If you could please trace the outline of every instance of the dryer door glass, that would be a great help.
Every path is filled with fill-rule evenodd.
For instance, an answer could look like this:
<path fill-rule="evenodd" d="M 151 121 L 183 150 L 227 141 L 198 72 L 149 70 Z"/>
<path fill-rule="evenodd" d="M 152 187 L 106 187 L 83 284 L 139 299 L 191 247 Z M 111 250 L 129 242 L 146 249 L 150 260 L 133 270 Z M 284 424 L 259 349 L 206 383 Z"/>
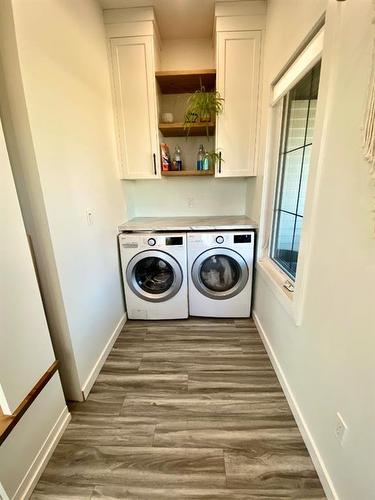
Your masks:
<path fill-rule="evenodd" d="M 148 293 L 155 294 L 165 293 L 171 286 L 174 280 L 174 273 L 171 265 L 161 258 L 155 257 L 146 257 L 137 263 L 134 270 L 134 276 L 137 283 L 141 289 Z"/>
<path fill-rule="evenodd" d="M 200 278 L 203 284 L 210 290 L 217 292 L 224 292 L 233 288 L 238 282 L 241 272 L 238 262 L 229 256 L 223 255 L 214 255 L 204 260 L 200 270 Z"/>
<path fill-rule="evenodd" d="M 181 268 L 177 261 L 170 255 L 164 252 L 155 250 L 138 253 L 129 263 L 126 272 L 126 276 L 127 284 L 136 295 L 144 300 L 151 302 L 160 302 L 168 300 L 178 293 L 183 281 L 183 277 Z"/>
<path fill-rule="evenodd" d="M 247 264 L 241 255 L 231 249 L 215 248 L 203 252 L 195 261 L 191 269 L 193 283 L 200 293 L 210 298 L 219 300 L 228 299 L 237 295 L 242 291 L 248 281 L 249 274 Z"/>

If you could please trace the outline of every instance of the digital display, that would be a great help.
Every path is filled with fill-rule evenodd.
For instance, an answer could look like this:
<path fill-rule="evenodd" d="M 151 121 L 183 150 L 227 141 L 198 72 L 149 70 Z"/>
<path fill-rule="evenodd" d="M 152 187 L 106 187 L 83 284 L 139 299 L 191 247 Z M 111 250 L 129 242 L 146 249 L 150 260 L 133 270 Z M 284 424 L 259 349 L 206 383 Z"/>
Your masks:
<path fill-rule="evenodd" d="M 179 237 L 175 236 L 177 237 L 166 237 L 166 245 L 169 246 L 173 246 L 182 245 L 183 243 L 183 237 Z"/>
<path fill-rule="evenodd" d="M 239 235 L 234 235 L 234 243 L 251 243 L 252 239 L 251 240 L 252 236 L 251 234 L 243 234 Z"/>

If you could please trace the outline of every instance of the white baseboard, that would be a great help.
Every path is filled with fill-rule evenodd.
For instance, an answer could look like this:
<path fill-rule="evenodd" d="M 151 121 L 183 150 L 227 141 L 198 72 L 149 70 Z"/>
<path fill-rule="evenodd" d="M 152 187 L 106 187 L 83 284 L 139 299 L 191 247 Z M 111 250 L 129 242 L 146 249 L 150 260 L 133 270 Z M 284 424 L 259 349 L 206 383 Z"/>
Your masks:
<path fill-rule="evenodd" d="M 82 389 L 83 398 L 86 399 L 105 361 L 117 338 L 121 331 L 123 326 L 127 319 L 126 313 L 124 313 L 117 325 L 114 331 L 111 335 L 108 341 L 103 350 L 99 356 L 95 364 L 83 386 Z"/>
<path fill-rule="evenodd" d="M 276 355 L 255 311 L 253 311 L 252 316 L 259 333 L 272 364 L 292 412 L 316 470 L 327 498 L 331 500 L 339 500 L 338 494 L 335 490 L 333 483 L 326 468 L 317 446 L 308 428 L 300 408 L 290 387 L 283 370 L 278 360 Z"/>
<path fill-rule="evenodd" d="M 1 481 L 0 483 L 0 500 L 9 500 L 9 498 L 3 487 Z"/>
<path fill-rule="evenodd" d="M 71 417 L 67 407 L 65 406 L 40 449 L 38 453 L 24 477 L 13 497 L 13 500 L 19 499 L 22 500 L 29 498 L 48 462 L 64 431 L 70 421 Z"/>

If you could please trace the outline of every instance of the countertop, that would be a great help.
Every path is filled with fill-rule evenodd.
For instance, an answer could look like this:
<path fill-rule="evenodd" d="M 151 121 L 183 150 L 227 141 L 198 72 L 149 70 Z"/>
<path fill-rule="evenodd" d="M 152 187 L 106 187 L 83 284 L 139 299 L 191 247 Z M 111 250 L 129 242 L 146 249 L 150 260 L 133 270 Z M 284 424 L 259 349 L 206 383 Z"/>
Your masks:
<path fill-rule="evenodd" d="M 211 230 L 243 230 L 256 229 L 257 225 L 253 220 L 246 216 L 212 216 L 210 217 L 196 216 L 191 217 L 185 216 L 183 217 L 142 217 L 134 218 L 122 224 L 118 228 L 120 232 L 136 232 L 169 231 L 188 231 Z"/>

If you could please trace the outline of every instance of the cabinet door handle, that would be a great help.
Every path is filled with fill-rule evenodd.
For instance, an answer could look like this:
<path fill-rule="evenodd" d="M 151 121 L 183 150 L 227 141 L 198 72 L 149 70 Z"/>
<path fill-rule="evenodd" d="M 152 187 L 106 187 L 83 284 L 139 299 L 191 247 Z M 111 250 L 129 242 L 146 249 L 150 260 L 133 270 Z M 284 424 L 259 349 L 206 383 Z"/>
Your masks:
<path fill-rule="evenodd" d="M 155 177 L 157 175 L 156 160 L 156 155 L 157 154 L 153 153 L 153 159 L 154 173 Z"/>
<path fill-rule="evenodd" d="M 221 173 L 221 169 L 222 159 L 222 155 L 220 151 L 219 154 L 219 160 L 218 171 L 220 175 Z"/>

